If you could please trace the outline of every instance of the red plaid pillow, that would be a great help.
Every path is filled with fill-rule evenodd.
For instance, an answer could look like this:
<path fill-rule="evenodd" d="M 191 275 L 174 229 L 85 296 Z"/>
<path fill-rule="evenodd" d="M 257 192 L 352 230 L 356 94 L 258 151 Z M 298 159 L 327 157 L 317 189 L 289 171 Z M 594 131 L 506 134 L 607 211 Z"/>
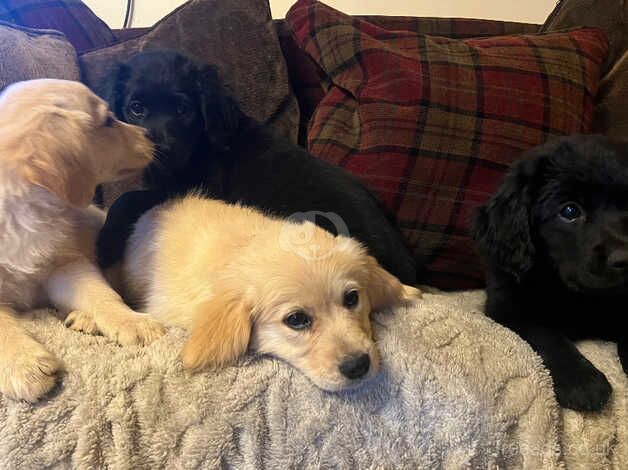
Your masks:
<path fill-rule="evenodd" d="M 430 36 L 404 31 L 389 31 L 343 14 L 316 1 L 300 0 L 292 8 L 286 18 L 298 43 L 328 75 L 331 85 L 310 121 L 308 144 L 311 152 L 362 177 L 395 215 L 406 240 L 425 269 L 421 281 L 444 288 L 476 287 L 483 283 L 482 269 L 468 234 L 468 227 L 475 207 L 489 198 L 509 166 L 523 151 L 554 136 L 590 132 L 594 96 L 597 89 L 601 64 L 606 57 L 608 45 L 603 33 L 592 28 L 545 35 L 522 35 L 460 40 Z"/>
<path fill-rule="evenodd" d="M 42 29 L 53 29 L 62 32 L 79 53 L 93 48 L 102 47 L 112 44 L 116 39 L 110 28 L 101 20 L 80 0 L 0 0 L 0 20 L 31 28 Z"/>

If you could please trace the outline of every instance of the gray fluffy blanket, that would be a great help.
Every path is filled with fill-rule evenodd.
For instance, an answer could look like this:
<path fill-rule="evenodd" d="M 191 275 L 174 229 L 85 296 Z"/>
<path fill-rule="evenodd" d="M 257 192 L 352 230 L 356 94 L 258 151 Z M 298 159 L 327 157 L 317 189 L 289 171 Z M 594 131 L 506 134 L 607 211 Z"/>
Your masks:
<path fill-rule="evenodd" d="M 61 385 L 51 396 L 34 406 L 0 397 L 0 469 L 70 468 L 91 469 L 219 468 L 471 468 L 580 468 L 585 469 L 624 468 L 628 459 L 627 383 L 612 343 L 588 342 L 581 345 L 583 351 L 609 378 L 615 390 L 611 404 L 600 414 L 561 412 L 553 396 L 550 377 L 535 354 L 517 335 L 489 321 L 479 312 L 484 295 L 480 291 L 453 294 L 429 293 L 413 307 L 377 316 L 376 334 L 384 363 L 379 377 L 355 392 L 323 393 L 293 368 L 273 359 L 249 357 L 237 366 L 220 371 L 190 375 L 182 371 L 176 356 L 186 334 L 176 328 L 147 348 L 122 348 L 101 337 L 92 337 L 69 331 L 47 311 L 36 312 L 36 320 L 25 320 L 28 330 L 66 363 L 66 372 Z"/>

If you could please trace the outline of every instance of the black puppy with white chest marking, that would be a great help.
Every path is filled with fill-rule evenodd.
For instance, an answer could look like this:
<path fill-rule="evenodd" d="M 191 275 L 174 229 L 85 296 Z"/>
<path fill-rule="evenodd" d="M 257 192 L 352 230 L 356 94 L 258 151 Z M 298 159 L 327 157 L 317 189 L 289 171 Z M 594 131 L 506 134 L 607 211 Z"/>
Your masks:
<path fill-rule="evenodd" d="M 136 191 L 124 194 L 111 207 L 98 241 L 98 253 L 101 267 L 108 267 L 121 259 L 132 227 L 143 212 L 171 197 L 202 188 L 208 196 L 230 202 L 239 202 L 279 216 L 287 217 L 302 213 L 319 214 L 313 222 L 334 233 L 342 228 L 333 223 L 337 215 L 345 225 L 349 235 L 362 242 L 383 267 L 409 286 L 416 283 L 416 263 L 380 203 L 357 178 L 342 169 L 314 157 L 264 125 L 245 115 L 223 85 L 213 67 L 199 65 L 175 51 L 159 50 L 139 53 L 112 71 L 105 83 L 97 90 L 110 104 L 112 109 L 121 120 L 145 127 L 156 145 L 156 162 L 148 167 L 142 176 L 148 191 Z"/>
<path fill-rule="evenodd" d="M 558 139 L 532 150 L 513 167 L 492 199 L 479 210 L 473 229 L 473 235 L 490 271 L 486 310 L 490 317 L 514 330 L 540 354 L 552 377 L 560 406 L 577 410 L 598 410 L 604 406 L 611 394 L 611 387 L 605 376 L 577 350 L 572 340 L 594 338 L 616 341 L 623 370 L 628 372 L 628 337 L 625 326 L 625 312 L 628 305 L 628 143 L 614 141 L 598 136 L 573 136 Z"/>

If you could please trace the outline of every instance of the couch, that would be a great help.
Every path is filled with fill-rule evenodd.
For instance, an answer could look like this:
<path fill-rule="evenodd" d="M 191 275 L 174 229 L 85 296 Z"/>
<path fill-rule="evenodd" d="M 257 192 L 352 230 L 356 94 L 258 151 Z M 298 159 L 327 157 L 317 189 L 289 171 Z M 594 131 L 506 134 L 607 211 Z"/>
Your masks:
<path fill-rule="evenodd" d="M 27 330 L 65 362 L 65 371 L 59 386 L 37 405 L 14 402 L 0 395 L 0 468 L 369 468 L 624 468 L 628 459 L 628 380 L 620 367 L 614 343 L 584 341 L 577 346 L 609 378 L 615 393 L 601 413 L 579 413 L 557 407 L 550 377 L 538 356 L 518 336 L 483 316 L 484 294 L 476 280 L 453 282 L 435 270 L 423 299 L 399 311 L 378 313 L 374 318 L 375 333 L 382 356 L 382 372 L 373 381 L 356 390 L 340 393 L 322 392 L 291 367 L 271 358 L 251 356 L 219 372 L 184 373 L 176 357 L 186 335 L 175 327 L 151 346 L 122 348 L 101 337 L 86 336 L 65 329 L 54 310 L 33 311 L 24 321 Z M 93 86 L 112 63 L 146 47 L 176 47 L 215 63 L 245 110 L 302 145 L 312 147 L 320 104 L 336 85 L 295 31 L 295 12 L 286 20 L 270 21 L 267 2 L 256 0 L 192 0 L 152 28 L 111 31 L 79 1 L 47 2 L 26 0 L 0 2 L 0 88 L 15 80 L 48 76 L 79 80 Z M 591 131 L 626 137 L 628 100 L 626 9 L 625 1 L 599 1 L 601 14 L 590 15 L 591 1 L 562 1 L 544 25 L 442 18 L 352 17 L 351 22 L 375 37 L 383 31 L 400 31 L 473 42 L 478 38 L 527 35 L 586 25 L 603 29 L 606 41 L 592 100 Z M 107 205 L 122 191 L 138 185 L 137 180 L 104 187 L 99 201 Z M 495 185 L 506 163 L 493 176 Z"/>

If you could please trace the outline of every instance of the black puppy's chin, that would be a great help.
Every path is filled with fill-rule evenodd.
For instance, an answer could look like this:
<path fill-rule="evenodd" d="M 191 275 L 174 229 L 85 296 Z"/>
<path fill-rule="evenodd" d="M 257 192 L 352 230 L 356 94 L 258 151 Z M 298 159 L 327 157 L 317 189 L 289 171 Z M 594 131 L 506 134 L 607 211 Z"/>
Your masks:
<path fill-rule="evenodd" d="M 182 149 L 172 148 L 157 144 L 155 147 L 155 160 L 143 171 L 143 178 L 145 183 L 151 185 L 164 182 L 175 177 L 183 175 L 188 170 L 193 157 L 190 148 Z"/>
<path fill-rule="evenodd" d="M 153 162 L 143 170 L 142 178 L 144 185 L 148 187 L 160 187 L 165 185 L 173 178 L 174 172 L 167 166 L 159 162 Z"/>

